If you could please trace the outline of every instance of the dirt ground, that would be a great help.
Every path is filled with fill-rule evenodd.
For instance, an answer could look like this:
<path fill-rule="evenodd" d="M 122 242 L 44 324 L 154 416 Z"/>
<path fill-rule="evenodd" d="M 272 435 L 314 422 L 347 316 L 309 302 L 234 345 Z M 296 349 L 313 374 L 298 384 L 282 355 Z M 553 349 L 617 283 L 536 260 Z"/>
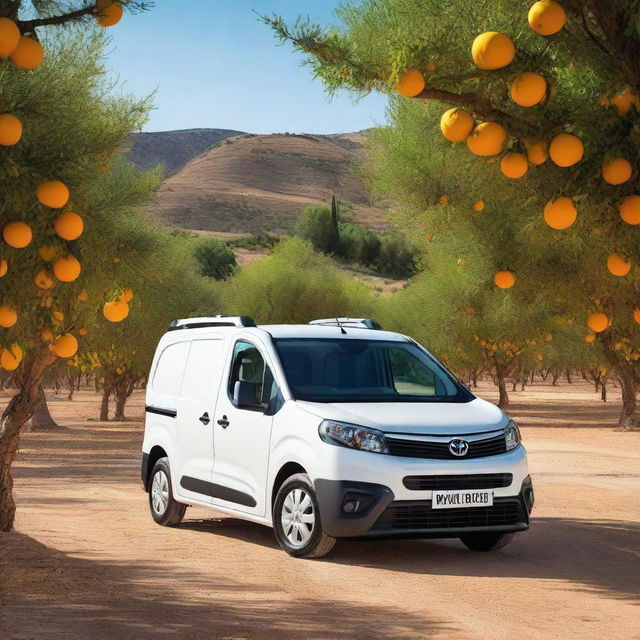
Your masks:
<path fill-rule="evenodd" d="M 52 413 L 67 429 L 59 432 L 26 434 L 16 466 L 16 497 L 19 507 L 15 533 L 0 535 L 0 639 L 247 638 L 256 639 L 351 638 L 538 639 L 640 639 L 640 434 L 615 431 L 619 398 L 614 390 L 605 406 L 583 382 L 554 388 L 543 384 L 513 395 L 512 413 L 522 426 L 536 492 L 536 504 L 531 528 L 498 553 L 470 553 L 457 540 L 341 542 L 330 557 L 319 561 L 292 559 L 278 549 L 270 529 L 192 507 L 181 527 L 171 530 L 153 524 L 139 480 L 143 398 L 137 394 L 129 408 L 130 424 L 97 423 L 97 398 L 82 391 L 73 402 L 51 398 Z M 483 384 L 481 396 L 496 398 L 493 389 Z"/>

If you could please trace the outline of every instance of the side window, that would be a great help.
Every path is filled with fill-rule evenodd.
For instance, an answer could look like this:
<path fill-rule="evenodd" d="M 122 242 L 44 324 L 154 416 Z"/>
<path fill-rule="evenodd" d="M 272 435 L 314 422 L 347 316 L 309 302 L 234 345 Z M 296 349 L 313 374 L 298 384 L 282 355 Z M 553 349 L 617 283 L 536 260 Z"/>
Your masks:
<path fill-rule="evenodd" d="M 403 349 L 396 349 L 392 348 L 388 350 L 392 377 L 395 388 L 398 393 L 430 396 L 439 395 L 445 393 L 442 384 L 432 371 L 428 370 L 417 358 L 407 351 Z"/>
<path fill-rule="evenodd" d="M 259 350 L 251 343 L 244 341 L 238 341 L 234 348 L 228 386 L 228 394 L 232 399 L 236 382 L 241 381 L 245 381 L 254 383 L 258 385 L 258 397 L 261 402 L 268 403 L 276 391 L 273 375 L 270 369 L 266 364 Z"/>
<path fill-rule="evenodd" d="M 163 394 L 177 396 L 180 394 L 181 385 L 190 346 L 190 342 L 180 342 L 168 346 L 162 351 L 154 373 L 152 387 L 154 391 Z"/>
<path fill-rule="evenodd" d="M 224 343 L 222 339 L 192 340 L 182 383 L 181 396 L 191 399 L 199 400 L 209 396 L 211 397 L 218 392 L 218 384 L 213 390 L 214 382 L 219 382 L 221 365 L 220 360 Z"/>

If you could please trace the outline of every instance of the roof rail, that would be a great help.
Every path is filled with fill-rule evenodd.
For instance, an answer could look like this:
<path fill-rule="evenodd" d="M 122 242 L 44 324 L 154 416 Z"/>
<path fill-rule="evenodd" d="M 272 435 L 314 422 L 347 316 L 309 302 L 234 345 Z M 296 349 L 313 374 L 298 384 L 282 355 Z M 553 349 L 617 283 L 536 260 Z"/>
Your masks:
<path fill-rule="evenodd" d="M 184 329 L 188 329 L 212 327 L 255 327 L 256 325 L 253 319 L 247 316 L 227 316 L 217 315 L 206 317 L 197 317 L 173 320 L 169 325 L 169 331 Z"/>
<path fill-rule="evenodd" d="M 311 325 L 332 326 L 341 327 L 364 328 L 375 330 L 382 330 L 382 327 L 379 323 L 372 319 L 366 318 L 355 318 L 343 317 L 341 318 L 333 318 L 312 320 L 308 323 Z"/>

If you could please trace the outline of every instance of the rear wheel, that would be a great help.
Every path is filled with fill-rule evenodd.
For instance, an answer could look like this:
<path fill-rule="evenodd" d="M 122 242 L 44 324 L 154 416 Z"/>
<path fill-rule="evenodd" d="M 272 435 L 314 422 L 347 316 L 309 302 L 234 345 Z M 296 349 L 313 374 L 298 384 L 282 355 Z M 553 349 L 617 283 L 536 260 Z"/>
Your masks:
<path fill-rule="evenodd" d="M 183 519 L 187 506 L 174 500 L 173 496 L 169 466 L 169 462 L 167 456 L 157 460 L 151 472 L 149 483 L 149 503 L 151 514 L 155 522 L 163 526 L 177 526 Z"/>
<path fill-rule="evenodd" d="M 508 544 L 514 538 L 514 533 L 484 532 L 466 534 L 460 537 L 463 544 L 472 550 L 485 552 L 499 550 Z"/>
<path fill-rule="evenodd" d="M 307 474 L 295 474 L 286 480 L 278 491 L 273 508 L 273 525 L 276 538 L 281 547 L 293 557 L 319 558 L 329 553 L 335 544 L 336 540 L 325 533 L 321 524 L 317 499 L 314 488 Z"/>

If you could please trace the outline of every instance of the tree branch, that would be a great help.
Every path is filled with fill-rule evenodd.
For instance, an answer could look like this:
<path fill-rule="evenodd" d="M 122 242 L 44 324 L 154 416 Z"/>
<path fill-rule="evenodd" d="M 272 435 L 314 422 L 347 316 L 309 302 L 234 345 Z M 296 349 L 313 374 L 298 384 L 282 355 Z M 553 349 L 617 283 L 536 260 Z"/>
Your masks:
<path fill-rule="evenodd" d="M 95 3 L 91 3 L 80 9 L 63 14 L 42 18 L 38 18 L 26 21 L 21 21 L 17 24 L 22 32 L 32 33 L 35 28 L 43 26 L 56 25 L 61 25 L 70 22 L 79 21 L 87 16 L 96 15 L 97 12 Z"/>
<path fill-rule="evenodd" d="M 422 99 L 432 99 L 455 106 L 461 106 L 466 107 L 476 115 L 486 119 L 506 124 L 510 128 L 530 130 L 533 134 L 538 128 L 528 122 L 520 119 L 494 107 L 492 104 L 477 94 L 469 93 L 458 94 L 451 92 L 431 87 L 424 90 L 415 97 Z"/>

